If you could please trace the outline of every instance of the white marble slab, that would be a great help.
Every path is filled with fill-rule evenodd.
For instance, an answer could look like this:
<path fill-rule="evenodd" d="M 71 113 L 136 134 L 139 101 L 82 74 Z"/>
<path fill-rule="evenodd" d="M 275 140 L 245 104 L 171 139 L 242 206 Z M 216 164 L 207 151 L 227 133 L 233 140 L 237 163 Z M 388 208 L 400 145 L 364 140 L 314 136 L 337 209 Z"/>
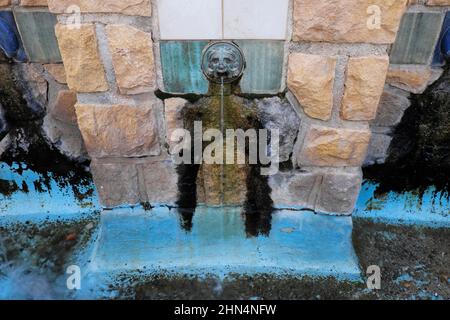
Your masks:
<path fill-rule="evenodd" d="M 161 40 L 189 40 L 222 39 L 222 0 L 158 0 L 158 9 L 160 30 Z"/>
<path fill-rule="evenodd" d="M 224 20 L 224 39 L 265 39 L 282 40 L 287 38 L 287 21 L 289 0 L 223 0 Z"/>

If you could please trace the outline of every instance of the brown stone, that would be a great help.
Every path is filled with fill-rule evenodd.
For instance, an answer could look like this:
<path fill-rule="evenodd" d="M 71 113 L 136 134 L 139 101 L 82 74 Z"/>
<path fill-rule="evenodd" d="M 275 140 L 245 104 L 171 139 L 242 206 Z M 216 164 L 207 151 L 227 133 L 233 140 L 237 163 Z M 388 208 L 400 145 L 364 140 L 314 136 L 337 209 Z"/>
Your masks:
<path fill-rule="evenodd" d="M 145 202 L 149 202 L 152 204 L 175 204 L 178 198 L 178 176 L 174 166 L 171 160 L 164 160 L 152 157 L 146 159 L 144 163 L 138 166 L 138 170 L 141 183 L 140 182 L 141 194 L 141 201 Z"/>
<path fill-rule="evenodd" d="M 314 210 L 317 196 L 317 190 L 320 185 L 322 176 L 314 172 L 304 171 L 295 171 L 293 172 L 280 172 L 274 175 L 269 176 L 269 186 L 272 188 L 271 197 L 276 208 L 287 208 L 308 209 Z"/>
<path fill-rule="evenodd" d="M 335 76 L 336 61 L 336 57 L 331 57 L 298 53 L 294 53 L 289 56 L 288 75 L 288 86 L 300 104 L 307 115 L 313 118 L 324 120 L 330 120 L 333 104 L 333 88 Z"/>
<path fill-rule="evenodd" d="M 358 197 L 362 181 L 362 173 L 360 169 L 354 169 L 353 168 L 340 172 L 331 172 L 324 174 L 322 183 L 317 200 L 316 207 L 316 212 L 328 213 L 340 215 L 351 215 L 354 209 L 355 204 Z"/>
<path fill-rule="evenodd" d="M 450 0 L 428 0 L 426 4 L 430 6 L 450 6 Z"/>
<path fill-rule="evenodd" d="M 0 7 L 9 6 L 11 4 L 11 0 L 0 0 Z"/>
<path fill-rule="evenodd" d="M 51 113 L 53 117 L 65 123 L 73 125 L 77 125 L 77 119 L 75 109 L 75 105 L 77 102 L 77 96 L 75 91 L 69 90 L 61 90 L 58 94 L 53 108 Z"/>
<path fill-rule="evenodd" d="M 76 109 L 79 127 L 82 133 L 88 151 L 91 157 L 139 157 L 160 154 L 160 149 L 156 118 L 152 106 L 103 105 L 93 105 L 77 104 Z"/>
<path fill-rule="evenodd" d="M 401 18 L 406 8 L 407 0 L 322 0 L 318 1 L 306 0 L 294 0 L 294 24 L 293 41 L 300 41 L 346 42 L 354 43 L 356 42 L 365 43 L 390 44 L 395 41 Z M 380 23 L 378 28 L 375 20 L 377 7 L 380 10 L 379 15 Z"/>
<path fill-rule="evenodd" d="M 48 64 L 44 65 L 45 70 L 59 83 L 63 84 L 67 84 L 65 69 L 63 64 Z"/>
<path fill-rule="evenodd" d="M 363 163 L 370 140 L 371 134 L 370 129 L 359 129 L 335 128 L 313 125 L 309 129 L 304 140 L 304 144 L 297 160 L 299 166 L 329 166 L 334 167 L 359 166 Z"/>
<path fill-rule="evenodd" d="M 187 100 L 180 98 L 172 98 L 164 100 L 165 106 L 166 131 L 167 139 L 169 144 L 171 152 L 174 146 L 176 146 L 179 141 L 173 141 L 171 140 L 173 132 L 177 129 L 184 128 L 182 114 L 181 115 L 182 110 L 187 103 Z"/>
<path fill-rule="evenodd" d="M 119 13 L 127 15 L 147 16 L 151 16 L 151 0 L 104 0 L 100 1 L 96 0 L 48 0 L 48 3 L 50 11 L 56 13 L 65 13 L 70 6 L 75 6 L 79 7 L 82 13 Z"/>
<path fill-rule="evenodd" d="M 410 107 L 411 103 L 409 99 L 410 94 L 402 90 L 388 86 L 385 86 L 385 88 L 381 98 L 380 103 L 378 107 L 376 119 L 370 123 L 371 125 L 384 127 L 388 127 L 397 125 L 401 120 L 406 109 Z"/>
<path fill-rule="evenodd" d="M 105 74 L 98 50 L 97 41 L 94 24 L 85 24 L 80 26 L 80 28 L 74 28 L 59 24 L 56 27 L 56 35 L 58 39 L 59 45 L 65 68 L 69 88 L 78 92 L 98 92 L 108 90 L 108 85 L 106 79 Z"/>
<path fill-rule="evenodd" d="M 109 46 L 112 56 L 115 73 L 120 92 L 123 94 L 136 94 L 148 92 L 154 89 L 155 83 L 155 72 L 151 34 L 139 30 L 130 26 L 122 25 L 108 25 L 106 28 Z"/>
<path fill-rule="evenodd" d="M 100 199 L 102 205 L 110 208 L 120 205 L 129 204 L 133 205 L 140 202 L 138 172 L 135 163 L 129 160 L 123 160 L 109 163 L 98 159 L 94 159 L 91 163 L 91 169 L 93 177 Z"/>
<path fill-rule="evenodd" d="M 48 5 L 48 1 L 46 0 L 21 0 L 20 3 L 21 6 L 26 6 L 33 7 L 42 6 L 47 7 Z"/>
<path fill-rule="evenodd" d="M 386 80 L 386 75 L 389 64 L 389 60 L 387 56 L 380 57 L 374 56 L 350 58 L 348 65 L 345 86 L 345 90 L 341 108 L 341 117 L 346 120 L 374 120 L 377 110 Z"/>
<path fill-rule="evenodd" d="M 432 68 L 428 66 L 416 65 L 390 65 L 388 73 L 386 82 L 391 85 L 409 92 L 420 94 L 424 92 L 428 86 L 434 82 L 442 75 L 443 71 L 441 68 Z"/>

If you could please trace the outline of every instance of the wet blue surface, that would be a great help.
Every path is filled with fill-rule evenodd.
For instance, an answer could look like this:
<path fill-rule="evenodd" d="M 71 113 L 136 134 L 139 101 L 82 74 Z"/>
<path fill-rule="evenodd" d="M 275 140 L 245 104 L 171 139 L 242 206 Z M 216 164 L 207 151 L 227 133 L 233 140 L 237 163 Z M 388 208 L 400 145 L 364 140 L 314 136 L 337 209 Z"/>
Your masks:
<path fill-rule="evenodd" d="M 101 209 L 96 192 L 91 196 L 84 197 L 82 200 L 77 197 L 73 189 L 69 186 L 62 187 L 60 183 L 54 179 L 50 179 L 50 189 L 42 182 L 44 178 L 42 175 L 27 169 L 25 165 L 15 164 L 11 167 L 4 163 L 0 163 L 0 180 L 8 181 L 16 184 L 19 188 L 25 183 L 28 190 L 27 192 L 20 190 L 15 192 L 10 195 L 0 195 L 0 223 L 12 221 L 25 221 L 30 220 L 35 221 L 49 219 L 55 219 L 74 218 L 89 214 L 97 210 Z M 91 188 L 96 188 L 92 186 L 80 187 L 81 191 Z"/>
<path fill-rule="evenodd" d="M 339 279 L 360 280 L 360 273 L 356 256 L 353 250 L 351 238 L 352 224 L 350 217 L 336 217 L 317 215 L 310 212 L 278 211 L 273 214 L 270 236 L 246 237 L 244 219 L 241 213 L 241 208 L 214 208 L 198 207 L 194 216 L 192 232 L 187 232 L 180 227 L 179 216 L 176 210 L 161 208 L 145 211 L 141 209 L 123 209 L 102 212 L 100 234 L 90 267 L 93 272 L 113 272 L 141 270 L 151 273 L 175 273 L 203 275 L 209 273 L 220 276 L 235 272 L 241 274 L 266 273 L 282 275 L 293 275 L 334 276 Z"/>
<path fill-rule="evenodd" d="M 448 195 L 438 192 L 432 187 L 428 188 L 426 192 L 422 195 L 417 192 L 407 192 L 401 193 L 391 192 L 381 195 L 376 194 L 377 184 L 365 181 L 360 194 L 353 217 L 364 218 L 383 223 L 405 225 L 414 225 L 432 227 L 450 227 L 450 200 Z"/>

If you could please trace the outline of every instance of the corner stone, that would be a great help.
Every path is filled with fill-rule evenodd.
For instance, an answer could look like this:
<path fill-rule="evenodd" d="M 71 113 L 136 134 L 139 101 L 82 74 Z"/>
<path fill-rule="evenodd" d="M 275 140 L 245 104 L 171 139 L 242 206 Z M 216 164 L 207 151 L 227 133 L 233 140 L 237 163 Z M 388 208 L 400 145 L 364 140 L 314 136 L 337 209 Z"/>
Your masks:
<path fill-rule="evenodd" d="M 389 58 L 386 56 L 379 57 L 375 56 L 362 57 L 350 58 L 347 69 L 347 75 L 345 83 L 345 89 L 341 109 L 341 117 L 345 120 L 352 120 L 357 121 L 372 120 L 375 118 L 377 110 L 386 80 L 386 76 L 389 65 Z"/>
<path fill-rule="evenodd" d="M 67 80 L 69 88 L 78 92 L 99 92 L 108 90 L 108 86 L 105 75 L 102 62 L 99 55 L 95 30 L 95 26 L 92 24 L 81 25 L 80 28 L 72 28 L 69 26 L 58 24 L 55 28 L 58 41 L 66 72 Z"/>
<path fill-rule="evenodd" d="M 333 105 L 333 88 L 335 76 L 336 61 L 336 57 L 331 57 L 298 53 L 294 53 L 289 56 L 288 75 L 288 86 L 307 115 L 311 117 L 325 121 L 330 119 Z"/>
<path fill-rule="evenodd" d="M 344 171 L 331 172 L 331 171 L 323 176 L 323 180 L 317 200 L 316 209 L 317 212 L 329 213 L 339 215 L 352 215 L 361 187 L 362 181 L 362 171 L 358 168 L 349 168 Z"/>

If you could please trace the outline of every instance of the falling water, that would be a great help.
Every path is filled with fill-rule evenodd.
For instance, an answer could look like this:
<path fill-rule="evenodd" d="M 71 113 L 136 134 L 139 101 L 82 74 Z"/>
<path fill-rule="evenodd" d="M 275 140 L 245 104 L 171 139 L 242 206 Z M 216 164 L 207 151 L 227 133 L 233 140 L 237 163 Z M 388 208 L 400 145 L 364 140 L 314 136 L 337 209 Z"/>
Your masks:
<path fill-rule="evenodd" d="M 225 132 L 224 125 L 224 80 L 222 76 L 221 78 L 221 88 L 220 93 L 221 97 L 220 104 L 220 130 L 224 139 L 224 130 Z M 224 174 L 225 176 L 224 169 L 224 164 L 222 164 L 221 167 L 220 186 L 221 190 L 220 195 L 220 204 L 224 204 Z"/>

